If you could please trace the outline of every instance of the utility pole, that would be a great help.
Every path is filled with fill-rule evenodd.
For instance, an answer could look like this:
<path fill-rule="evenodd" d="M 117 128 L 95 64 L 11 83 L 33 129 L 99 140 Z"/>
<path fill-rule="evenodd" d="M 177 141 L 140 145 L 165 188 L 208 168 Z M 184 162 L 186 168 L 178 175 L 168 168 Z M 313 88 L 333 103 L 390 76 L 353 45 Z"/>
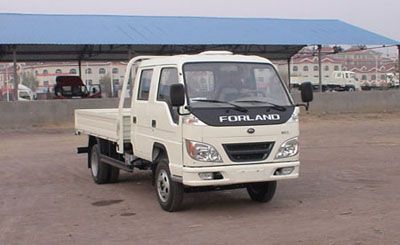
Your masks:
<path fill-rule="evenodd" d="M 400 45 L 397 45 L 398 51 L 398 78 L 400 81 Z"/>
<path fill-rule="evenodd" d="M 288 68 L 288 87 L 290 93 L 291 90 L 291 58 L 288 58 L 287 62 Z"/>
<path fill-rule="evenodd" d="M 319 75 L 319 92 L 322 92 L 322 51 L 321 53 L 322 49 L 322 45 L 318 45 L 318 59 Z"/>

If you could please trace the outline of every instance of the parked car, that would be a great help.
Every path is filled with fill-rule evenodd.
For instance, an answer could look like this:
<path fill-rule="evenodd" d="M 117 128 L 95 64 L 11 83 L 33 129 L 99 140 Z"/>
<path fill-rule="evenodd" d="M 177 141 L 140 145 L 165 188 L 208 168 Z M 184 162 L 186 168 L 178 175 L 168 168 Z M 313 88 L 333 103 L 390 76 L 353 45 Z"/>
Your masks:
<path fill-rule="evenodd" d="M 98 85 L 93 85 L 88 89 L 86 85 L 84 84 L 79 76 L 57 76 L 56 79 L 56 84 L 54 88 L 54 99 L 71 99 L 94 98 L 101 98 L 101 87 Z"/>

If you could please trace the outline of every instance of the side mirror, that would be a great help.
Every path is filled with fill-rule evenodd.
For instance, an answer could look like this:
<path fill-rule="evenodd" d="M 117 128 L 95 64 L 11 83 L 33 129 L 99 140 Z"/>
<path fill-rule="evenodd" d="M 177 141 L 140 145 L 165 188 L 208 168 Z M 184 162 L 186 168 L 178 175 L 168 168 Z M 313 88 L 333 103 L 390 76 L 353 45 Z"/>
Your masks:
<path fill-rule="evenodd" d="M 313 87 L 311 83 L 309 82 L 305 82 L 300 85 L 301 94 L 301 98 L 303 102 L 308 103 L 312 101 L 313 99 Z"/>
<path fill-rule="evenodd" d="M 182 84 L 174 84 L 170 86 L 170 100 L 171 106 L 175 107 L 179 107 L 184 105 L 185 101 L 185 96 L 184 85 Z"/>

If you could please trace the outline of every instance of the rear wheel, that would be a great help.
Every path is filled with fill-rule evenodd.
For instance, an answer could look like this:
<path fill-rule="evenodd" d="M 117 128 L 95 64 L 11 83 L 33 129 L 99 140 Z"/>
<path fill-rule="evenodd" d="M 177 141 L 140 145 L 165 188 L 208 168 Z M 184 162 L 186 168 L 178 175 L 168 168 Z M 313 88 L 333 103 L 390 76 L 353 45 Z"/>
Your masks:
<path fill-rule="evenodd" d="M 119 168 L 111 166 L 112 165 L 109 165 L 110 169 L 109 178 L 109 183 L 114 183 L 118 182 L 120 170 Z"/>
<path fill-rule="evenodd" d="M 183 198 L 183 193 L 184 189 L 182 184 L 174 181 L 171 178 L 170 169 L 169 171 L 168 161 L 162 160 L 158 163 L 155 174 L 155 184 L 157 195 L 158 200 L 160 205 L 165 211 L 172 212 L 179 210 L 181 206 Z"/>
<path fill-rule="evenodd" d="M 355 87 L 353 86 L 348 86 L 347 89 L 347 91 L 351 92 L 355 91 Z"/>
<path fill-rule="evenodd" d="M 269 202 L 273 197 L 275 193 L 277 185 L 277 181 L 271 181 L 267 182 L 253 183 L 247 185 L 247 190 L 249 195 L 253 201 L 262 202 Z"/>
<path fill-rule="evenodd" d="M 117 182 L 119 177 L 119 169 L 100 161 L 100 152 L 98 144 L 96 144 L 92 146 L 90 153 L 90 162 L 91 174 L 93 179 L 95 183 L 99 184 L 112 183 Z"/>
<path fill-rule="evenodd" d="M 100 161 L 100 154 L 99 147 L 96 143 L 95 145 L 93 145 L 91 149 L 90 162 L 91 171 L 92 177 L 95 183 L 99 184 L 103 184 L 108 182 L 109 172 L 108 173 L 109 167 L 107 164 Z"/>

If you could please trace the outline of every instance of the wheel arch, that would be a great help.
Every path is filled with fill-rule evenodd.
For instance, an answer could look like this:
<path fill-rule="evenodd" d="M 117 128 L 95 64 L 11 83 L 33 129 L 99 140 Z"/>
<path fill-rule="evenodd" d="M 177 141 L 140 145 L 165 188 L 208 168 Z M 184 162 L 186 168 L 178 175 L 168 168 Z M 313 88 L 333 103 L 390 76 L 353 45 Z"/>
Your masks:
<path fill-rule="evenodd" d="M 153 163 L 157 163 L 159 160 L 163 159 L 167 159 L 168 163 L 169 162 L 169 158 L 167 149 L 165 145 L 161 143 L 157 142 L 156 141 L 153 145 L 152 156 L 152 161 Z"/>

